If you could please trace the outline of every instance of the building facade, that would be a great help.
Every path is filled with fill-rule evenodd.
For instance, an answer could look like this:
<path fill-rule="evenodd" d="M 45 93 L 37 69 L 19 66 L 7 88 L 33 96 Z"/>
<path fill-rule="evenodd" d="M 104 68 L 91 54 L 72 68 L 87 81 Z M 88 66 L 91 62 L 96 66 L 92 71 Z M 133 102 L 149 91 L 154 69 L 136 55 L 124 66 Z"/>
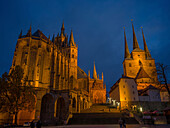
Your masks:
<path fill-rule="evenodd" d="M 136 36 L 133 24 L 132 23 L 133 37 L 133 50 L 130 54 L 126 38 L 125 30 L 124 29 L 125 47 L 125 52 L 123 64 L 124 76 L 134 78 L 138 86 L 137 85 L 138 90 L 143 89 L 150 85 L 151 84 L 158 84 L 157 74 L 156 70 L 155 61 L 151 56 L 151 55 L 147 46 L 143 31 L 143 28 L 142 31 L 143 40 L 144 50 L 140 49 L 139 46 Z"/>
<path fill-rule="evenodd" d="M 32 121 L 34 119 L 41 119 L 42 123 L 54 124 L 63 122 L 68 120 L 72 113 L 82 112 L 81 110 L 89 108 L 92 104 L 99 103 L 106 103 L 106 86 L 103 81 L 103 72 L 102 75 L 102 79 L 98 78 L 95 66 L 94 64 L 93 78 L 90 78 L 90 74 L 88 75 L 77 65 L 78 57 L 78 46 L 74 40 L 73 34 L 72 30 L 69 39 L 65 32 L 64 22 L 61 28 L 61 32 L 56 35 L 58 36 L 53 35 L 52 42 L 48 36 L 48 38 L 39 30 L 32 34 L 30 26 L 30 28 L 26 35 L 22 35 L 22 30 L 18 39 L 15 50 L 12 64 L 11 69 L 13 69 L 16 65 L 20 65 L 24 70 L 24 75 L 23 79 L 27 78 L 27 84 L 32 86 L 36 88 L 37 92 L 36 97 L 36 109 L 32 112 L 20 111 L 18 117 L 18 123 L 21 124 L 24 122 Z"/>
<path fill-rule="evenodd" d="M 155 63 L 155 60 L 152 58 L 148 48 L 146 42 L 143 31 L 143 28 L 142 30 L 143 42 L 144 46 L 144 50 L 140 49 L 139 46 L 136 36 L 133 23 L 132 22 L 133 38 L 133 49 L 131 53 L 129 51 L 125 32 L 125 28 L 124 30 L 125 50 L 124 60 L 123 63 L 123 67 L 124 73 L 120 79 L 112 86 L 110 91 L 109 94 L 112 99 L 118 101 L 116 102 L 120 102 L 120 107 L 123 108 L 134 108 L 138 106 L 142 106 L 144 111 L 151 108 L 148 106 L 153 106 L 152 108 L 156 109 L 157 106 L 161 106 L 161 101 L 160 90 L 157 88 L 159 85 Z"/>

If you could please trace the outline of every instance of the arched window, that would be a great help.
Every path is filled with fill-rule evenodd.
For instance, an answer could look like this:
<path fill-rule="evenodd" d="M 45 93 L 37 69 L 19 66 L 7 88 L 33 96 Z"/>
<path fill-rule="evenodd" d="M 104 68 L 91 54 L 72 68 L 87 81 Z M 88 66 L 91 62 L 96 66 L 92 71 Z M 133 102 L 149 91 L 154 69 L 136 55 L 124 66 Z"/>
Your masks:
<path fill-rule="evenodd" d="M 76 106 L 76 100 L 74 96 L 72 106 L 74 109 Z"/>

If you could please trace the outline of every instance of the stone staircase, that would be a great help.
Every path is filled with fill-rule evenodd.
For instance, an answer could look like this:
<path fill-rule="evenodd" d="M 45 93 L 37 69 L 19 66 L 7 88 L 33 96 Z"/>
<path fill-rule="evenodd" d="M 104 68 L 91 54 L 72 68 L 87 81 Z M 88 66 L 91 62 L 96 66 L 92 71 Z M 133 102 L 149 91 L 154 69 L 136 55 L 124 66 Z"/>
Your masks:
<path fill-rule="evenodd" d="M 122 113 L 118 110 L 112 107 L 107 104 L 104 104 L 100 105 L 94 105 L 90 107 L 92 108 L 81 111 L 81 113 L 73 113 L 73 117 L 69 120 L 68 124 L 71 125 L 75 125 L 92 124 L 118 124 L 118 120 L 119 120 L 121 116 L 123 119 Z M 127 117 L 124 117 L 127 124 L 138 124 L 138 123 L 135 118 L 131 118 L 126 116 Z"/>

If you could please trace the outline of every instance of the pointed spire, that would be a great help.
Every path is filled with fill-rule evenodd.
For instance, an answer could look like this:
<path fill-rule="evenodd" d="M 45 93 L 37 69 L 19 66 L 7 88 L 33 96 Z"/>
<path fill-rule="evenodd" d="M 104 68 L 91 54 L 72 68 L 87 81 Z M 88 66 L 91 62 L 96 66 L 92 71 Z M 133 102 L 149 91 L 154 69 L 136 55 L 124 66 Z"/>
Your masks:
<path fill-rule="evenodd" d="M 143 28 L 141 26 L 142 31 L 143 41 L 144 45 L 144 49 L 146 56 L 146 58 L 151 58 L 151 55 L 148 49 L 144 35 L 143 30 Z"/>
<path fill-rule="evenodd" d="M 102 71 L 102 81 L 104 81 L 104 76 Z"/>
<path fill-rule="evenodd" d="M 31 25 L 30 24 L 30 29 L 28 30 L 27 35 L 28 37 L 32 36 L 31 31 L 32 27 L 31 29 Z"/>
<path fill-rule="evenodd" d="M 124 28 L 124 35 L 125 47 L 125 53 L 124 58 L 130 58 L 130 54 L 127 42 L 125 30 L 125 26 Z"/>
<path fill-rule="evenodd" d="M 32 28 L 31 29 L 31 25 L 30 26 L 30 30 L 29 28 L 30 32 Z"/>
<path fill-rule="evenodd" d="M 73 33 L 71 29 L 70 41 L 69 42 L 70 46 L 74 46 L 75 45 L 74 40 Z"/>
<path fill-rule="evenodd" d="M 94 61 L 94 65 L 93 74 L 93 79 L 97 79 L 97 74 L 95 66 L 95 62 Z"/>
<path fill-rule="evenodd" d="M 133 20 L 131 20 L 132 22 L 133 35 L 133 49 L 139 48 L 139 46 L 136 36 L 134 29 Z"/>
<path fill-rule="evenodd" d="M 66 29 L 64 27 L 64 21 L 63 19 L 62 29 Z"/>
<path fill-rule="evenodd" d="M 22 29 L 19 36 L 20 39 L 22 36 Z"/>
<path fill-rule="evenodd" d="M 90 69 L 88 72 L 88 76 L 90 79 Z"/>
<path fill-rule="evenodd" d="M 64 21 L 63 21 L 61 29 L 61 35 L 64 35 L 65 28 L 64 27 Z"/>

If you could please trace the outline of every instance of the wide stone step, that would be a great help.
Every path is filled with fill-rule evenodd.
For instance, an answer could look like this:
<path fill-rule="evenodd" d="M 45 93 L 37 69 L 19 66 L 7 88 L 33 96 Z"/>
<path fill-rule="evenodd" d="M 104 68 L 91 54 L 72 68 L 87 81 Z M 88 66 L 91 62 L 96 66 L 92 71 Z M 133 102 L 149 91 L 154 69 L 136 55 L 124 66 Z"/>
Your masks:
<path fill-rule="evenodd" d="M 80 125 L 87 124 L 85 125 L 90 124 L 118 124 L 118 122 L 120 118 L 97 118 L 99 117 L 93 118 L 74 118 L 74 117 L 70 119 L 68 123 L 70 125 Z M 138 122 L 133 118 L 125 118 L 126 124 L 138 124 Z"/>
<path fill-rule="evenodd" d="M 73 116 L 75 118 L 113 118 L 117 117 L 118 118 L 122 117 L 122 114 L 120 113 L 74 113 Z"/>

